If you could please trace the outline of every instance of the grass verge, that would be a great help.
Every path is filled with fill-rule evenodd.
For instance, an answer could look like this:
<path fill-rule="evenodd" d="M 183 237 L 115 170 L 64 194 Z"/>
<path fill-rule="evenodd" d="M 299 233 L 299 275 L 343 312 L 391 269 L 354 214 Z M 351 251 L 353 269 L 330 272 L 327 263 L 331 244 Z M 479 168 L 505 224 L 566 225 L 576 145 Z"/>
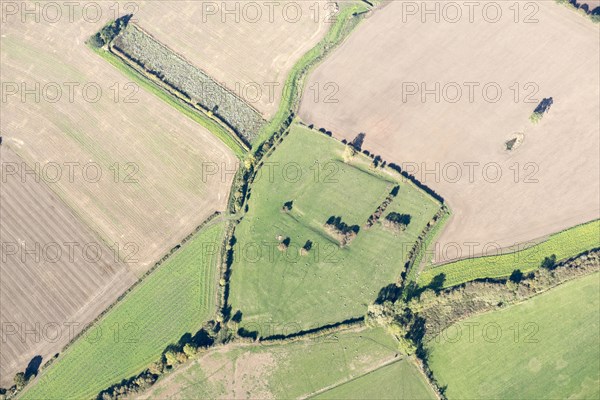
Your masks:
<path fill-rule="evenodd" d="M 159 87 L 149 79 L 128 65 L 118 57 L 106 50 L 88 45 L 89 48 L 108 62 L 143 89 L 156 96 L 175 109 L 202 126 L 207 129 L 229 147 L 240 160 L 245 156 L 246 152 L 237 139 L 233 138 L 219 123 L 198 111 L 188 106 L 182 101 L 177 99 Z"/>
<path fill-rule="evenodd" d="M 513 271 L 517 269 L 524 273 L 530 272 L 539 268 L 546 257 L 555 255 L 557 261 L 573 257 L 585 251 L 600 247 L 600 220 L 595 220 L 560 232 L 552 235 L 545 241 L 536 245 L 512 253 L 465 259 L 431 268 L 421 272 L 417 280 L 419 286 L 428 286 L 437 275 L 444 274 L 443 288 L 449 287 L 477 279 L 492 278 L 504 278 L 510 276 Z"/>

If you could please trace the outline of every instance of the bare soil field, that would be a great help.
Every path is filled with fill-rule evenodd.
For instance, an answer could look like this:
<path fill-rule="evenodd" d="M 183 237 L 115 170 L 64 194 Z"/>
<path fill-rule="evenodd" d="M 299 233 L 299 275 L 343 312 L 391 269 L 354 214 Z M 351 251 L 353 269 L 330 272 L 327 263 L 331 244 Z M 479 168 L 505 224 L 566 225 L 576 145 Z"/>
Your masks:
<path fill-rule="evenodd" d="M 3 197 L 2 240 L 99 243 L 113 262 L 115 254 L 122 263 L 114 265 L 105 260 L 90 267 L 84 262 L 34 266 L 8 258 L 2 265 L 1 285 L 2 289 L 1 322 L 57 323 L 64 329 L 63 322 L 84 323 L 94 318 L 150 267 L 215 211 L 225 209 L 237 161 L 229 149 L 207 130 L 131 82 L 121 73 L 85 45 L 85 40 L 114 16 L 113 3 L 92 1 L 85 18 L 82 12 L 83 2 L 70 12 L 67 3 L 52 3 L 62 5 L 59 18 L 53 8 L 42 8 L 42 2 L 11 3 L 19 8 L 3 8 L 0 30 L 2 97 L 0 128 L 3 152 L 13 152 L 6 160 L 10 161 L 10 175 L 29 184 L 13 189 L 2 181 Z M 22 370 L 33 355 L 47 356 L 60 350 L 68 335 L 62 334 L 57 342 L 23 343 L 12 336 L 2 349 L 2 385 L 11 383 L 16 369 Z M 101 4 L 100 18 L 91 12 Z M 25 17 L 25 7 L 35 12 Z M 31 186 L 39 176 L 41 183 Z"/>
<path fill-rule="evenodd" d="M 129 260 L 128 266 L 137 274 L 141 274 L 213 212 L 225 209 L 237 162 L 229 149 L 211 133 L 127 79 L 124 75 L 87 47 L 84 42 L 106 22 L 103 17 L 93 24 L 74 11 L 75 21 L 70 23 L 66 5 L 61 19 L 53 24 L 41 17 L 39 24 L 30 16 L 22 23 L 21 14 L 9 15 L 1 30 L 3 96 L 1 129 L 4 145 L 8 145 L 32 167 L 37 167 L 39 173 L 76 214 L 108 243 L 116 243 Z M 106 2 L 89 4 L 103 4 L 102 15 L 109 21 L 114 13 Z M 74 89 L 71 97 L 69 85 Z"/>
<path fill-rule="evenodd" d="M 42 356 L 42 363 L 47 361 L 65 345 L 137 279 L 124 264 L 115 258 L 115 252 L 107 246 L 43 183 L 30 179 L 23 182 L 19 176 L 7 173 L 9 165 L 19 164 L 23 161 L 6 146 L 2 144 L 0 152 L 3 173 L 0 188 L 0 259 L 0 320 L 2 324 L 2 337 L 0 343 L 0 386 L 11 386 L 14 374 L 18 371 L 23 371 L 33 357 L 37 355 Z"/>
<path fill-rule="evenodd" d="M 306 85 L 331 80 L 338 84 L 337 103 L 315 103 L 305 94 L 300 114 L 303 121 L 332 131 L 336 138 L 351 140 L 361 132 L 366 133 L 363 148 L 401 166 L 445 198 L 454 213 L 437 243 L 435 262 L 442 262 L 472 254 L 496 254 L 498 248 L 540 237 L 599 217 L 600 169 L 598 150 L 600 143 L 600 39 L 597 26 L 587 18 L 551 1 L 522 4 L 518 10 L 508 8 L 512 3 L 503 5 L 499 15 L 491 5 L 483 15 L 484 2 L 472 14 L 472 23 L 466 5 L 457 21 L 455 11 L 440 7 L 439 22 L 413 2 L 393 1 L 379 9 L 353 33 L 351 37 L 314 71 Z M 551 99 L 552 107 L 536 125 L 528 119 L 542 99 Z M 506 150 L 506 142 L 515 137 L 521 138 L 513 151 Z"/>
<path fill-rule="evenodd" d="M 243 98 L 262 113 L 267 121 L 277 110 L 285 79 L 296 61 L 323 38 L 333 22 L 332 17 L 335 13 L 334 3 L 322 0 L 268 2 L 268 1 L 247 2 L 243 1 L 203 2 L 187 0 L 183 1 L 149 1 L 136 3 L 140 6 L 134 13 L 134 21 L 150 33 L 159 41 L 188 60 L 193 65 L 203 70 L 212 78 Z"/>

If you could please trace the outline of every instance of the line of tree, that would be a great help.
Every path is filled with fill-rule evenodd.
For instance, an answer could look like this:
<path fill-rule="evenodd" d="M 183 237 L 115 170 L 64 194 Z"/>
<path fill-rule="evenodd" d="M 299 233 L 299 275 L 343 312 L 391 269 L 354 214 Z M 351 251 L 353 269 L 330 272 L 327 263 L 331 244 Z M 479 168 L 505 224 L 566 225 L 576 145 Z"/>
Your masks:
<path fill-rule="evenodd" d="M 537 270 L 526 275 L 516 269 L 509 278 L 477 280 L 442 290 L 444 276 L 440 276 L 431 284 L 426 287 L 418 288 L 412 283 L 401 289 L 396 287 L 386 290 L 388 298 L 369 306 L 366 321 L 368 325 L 383 325 L 397 339 L 402 350 L 408 354 L 415 354 L 421 362 L 424 370 L 443 398 L 445 387 L 440 387 L 428 366 L 429 352 L 423 344 L 432 339 L 452 324 L 476 314 L 505 307 L 536 295 L 571 279 L 598 271 L 600 267 L 600 249 L 594 249 L 559 263 L 555 263 L 551 256 Z M 410 291 L 408 296 L 397 291 Z"/>

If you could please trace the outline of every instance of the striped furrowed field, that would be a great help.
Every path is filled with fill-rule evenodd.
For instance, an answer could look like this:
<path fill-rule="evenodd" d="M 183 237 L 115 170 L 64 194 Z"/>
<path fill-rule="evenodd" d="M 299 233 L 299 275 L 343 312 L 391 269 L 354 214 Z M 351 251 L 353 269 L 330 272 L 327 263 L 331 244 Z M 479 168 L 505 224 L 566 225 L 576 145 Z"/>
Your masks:
<path fill-rule="evenodd" d="M 148 87 L 123 74 L 86 46 L 86 40 L 115 15 L 108 2 L 88 2 L 98 8 L 105 19 L 92 20 L 79 13 L 69 20 L 69 4 L 59 3 L 62 18 L 54 22 L 44 18 L 22 18 L 18 15 L 4 15 L 0 33 L 2 66 L 0 73 L 3 97 L 0 123 L 1 149 L 14 153 L 16 158 L 9 168 L 17 180 L 39 181 L 47 188 L 43 191 L 13 191 L 3 193 L 22 208 L 32 204 L 32 211 L 22 210 L 20 225 L 34 227 L 41 237 L 30 237 L 32 233 L 12 232 L 18 240 L 36 240 L 46 244 L 55 232 L 60 240 L 82 244 L 97 242 L 110 256 L 110 267 L 118 271 L 126 267 L 130 271 L 96 278 L 86 264 L 66 266 L 64 271 L 31 264 L 3 263 L 2 268 L 12 272 L 4 285 L 12 284 L 2 295 L 14 297 L 19 293 L 19 301 L 1 301 L 2 323 L 8 323 L 23 310 L 28 323 L 71 322 L 84 325 L 92 320 L 134 282 L 209 216 L 226 208 L 231 184 L 239 161 L 228 147 L 203 126 L 186 117 L 156 97 Z M 34 347 L 17 344 L 2 352 L 2 365 L 12 367 L 2 371 L 1 385 L 11 385 L 15 372 L 24 370 L 33 353 L 45 356 L 58 352 L 68 339 L 55 342 L 39 341 Z M 16 4 L 34 10 L 42 6 L 40 2 L 28 1 Z M 29 287 L 43 284 L 52 288 L 31 293 Z M 55 217 L 45 216 L 50 204 L 58 211 Z M 73 228 L 67 237 L 62 231 L 69 226 Z M 36 210 L 46 210 L 36 219 Z M 207 169 L 220 172 L 208 175 Z"/>
<path fill-rule="evenodd" d="M 69 399 L 94 398 L 100 391 L 147 368 L 150 363 L 158 359 L 169 344 L 175 344 L 186 333 L 193 335 L 214 315 L 218 272 L 217 265 L 220 255 L 224 223 L 210 223 L 199 232 L 129 293 L 70 347 L 34 381 L 21 398 L 28 399 L 52 398 Z"/>
<path fill-rule="evenodd" d="M 134 24 L 130 24 L 111 42 L 111 47 L 124 56 L 126 60 L 140 66 L 147 73 L 157 76 L 193 104 L 198 104 L 204 109 L 218 116 L 242 138 L 248 143 L 252 142 L 265 122 L 259 113 L 240 97 L 229 91 L 214 81 L 200 69 L 192 65 L 179 55 L 173 52 Z"/>
<path fill-rule="evenodd" d="M 268 120 L 276 113 L 282 97 L 286 96 L 284 87 L 286 79 L 296 62 L 322 38 L 334 23 L 337 13 L 335 3 L 323 0 L 307 1 L 254 2 L 234 1 L 218 2 L 168 1 L 136 1 L 135 22 L 163 44 L 202 70 L 214 80 L 244 99 L 254 107 Z M 180 25 L 183 29 L 172 29 Z"/>
<path fill-rule="evenodd" d="M 109 64 L 86 45 L 85 41 L 104 24 L 104 20 L 93 23 L 83 18 L 74 20 L 62 19 L 56 23 L 31 19 L 10 18 L 2 27 L 2 78 L 16 94 L 5 90 L 6 100 L 3 104 L 1 127 L 4 145 L 8 146 L 33 168 L 37 166 L 43 179 L 52 182 L 50 186 L 81 219 L 107 243 L 117 243 L 122 247 L 129 243 L 135 249 L 137 262 L 129 265 L 139 276 L 213 212 L 225 209 L 237 161 L 229 149 L 207 129 L 180 114 Z M 205 171 L 209 164 L 229 173 L 209 175 Z M 114 14 L 105 3 L 102 10 L 107 17 Z M 45 44 L 48 36 L 56 39 L 51 45 Z M 57 32 L 70 40 L 56 40 Z"/>
<path fill-rule="evenodd" d="M 417 281 L 420 286 L 428 286 L 437 275 L 444 274 L 443 287 L 449 287 L 477 279 L 490 278 L 502 278 L 510 276 L 513 271 L 517 269 L 524 273 L 530 272 L 539 268 L 547 257 L 556 256 L 556 262 L 578 255 L 583 252 L 600 247 L 600 219 L 568 229 L 550 236 L 547 240 L 539 244 L 522 246 L 523 250 L 510 253 L 484 257 L 470 258 L 436 267 L 431 267 L 422 272 L 418 277 Z"/>
<path fill-rule="evenodd" d="M 2 323 L 2 340 L 0 344 L 0 386 L 9 386 L 16 371 L 22 371 L 35 356 L 41 356 L 43 364 L 57 353 L 78 333 L 135 281 L 136 277 L 118 257 L 117 249 L 107 245 L 93 232 L 42 182 L 38 182 L 31 176 L 23 182 L 18 174 L 10 173 L 24 162 L 6 146 L 0 147 L 0 167 L 2 171 L 0 187 L 0 319 Z"/>

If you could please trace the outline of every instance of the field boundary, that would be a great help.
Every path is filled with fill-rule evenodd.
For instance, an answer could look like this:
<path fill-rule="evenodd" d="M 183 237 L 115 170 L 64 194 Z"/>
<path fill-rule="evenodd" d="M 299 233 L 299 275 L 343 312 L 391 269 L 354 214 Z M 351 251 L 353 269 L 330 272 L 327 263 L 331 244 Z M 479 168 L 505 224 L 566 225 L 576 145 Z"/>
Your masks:
<path fill-rule="evenodd" d="M 313 398 L 320 394 L 325 393 L 345 384 L 349 383 L 373 373 L 379 370 L 404 360 L 408 360 L 408 358 L 395 356 L 395 357 L 384 362 L 372 369 L 367 371 L 361 375 L 353 377 L 344 381 L 341 381 L 304 396 L 298 398 L 302 400 Z"/>
<path fill-rule="evenodd" d="M 302 56 L 294 65 L 289 73 L 282 90 L 282 97 L 276 112 L 259 133 L 253 148 L 255 154 L 259 153 L 264 143 L 270 139 L 274 132 L 278 131 L 285 120 L 286 116 L 290 114 L 295 115 L 300 107 L 306 77 L 326 56 L 343 42 L 363 19 L 365 14 L 373 10 L 369 3 L 358 0 L 347 7 L 340 10 L 335 22 L 329 29 L 324 38 Z"/>
<path fill-rule="evenodd" d="M 600 264 L 596 264 L 589 269 L 591 270 L 584 270 L 583 273 L 579 274 L 568 275 L 558 280 L 557 282 L 539 290 L 526 297 L 509 302 L 508 305 L 504 305 L 500 308 L 494 308 L 488 309 L 463 316 L 450 324 L 454 324 L 473 316 L 495 311 L 519 304 L 523 303 L 534 297 L 552 290 L 557 287 L 565 283 L 596 273 L 600 273 Z M 575 257 L 573 257 L 558 264 L 556 268 L 569 268 L 574 263 L 586 256 L 594 256 L 594 255 L 600 259 L 600 248 L 585 252 Z M 445 290 L 449 293 L 459 290 L 468 284 L 479 283 L 488 283 L 494 285 L 505 285 L 510 279 L 490 279 L 488 280 L 481 280 L 468 282 Z M 435 333 L 437 334 L 424 342 L 427 343 L 436 337 L 440 333 Z"/>
<path fill-rule="evenodd" d="M 216 212 L 206 219 L 181 241 L 176 245 L 158 261 L 112 303 L 108 306 L 95 318 L 90 322 L 62 348 L 61 351 L 42 365 L 34 379 L 30 380 L 27 385 L 20 391 L 14 392 L 9 395 L 10 389 L 7 392 L 8 398 L 12 398 L 16 395 L 27 392 L 28 388 L 42 377 L 46 369 L 72 346 L 77 341 L 84 335 L 97 323 L 126 298 L 126 296 L 134 290 L 187 242 L 206 227 L 218 222 L 218 218 L 222 213 Z"/>
<path fill-rule="evenodd" d="M 394 302 L 389 302 L 370 309 L 367 322 L 387 327 L 390 333 L 397 338 L 401 347 L 406 348 L 409 354 L 414 353 L 430 383 L 438 392 L 442 399 L 445 399 L 445 388 L 439 385 L 428 363 L 429 354 L 426 345 L 448 327 L 468 318 L 489 312 L 505 309 L 524 302 L 540 294 L 545 293 L 569 281 L 599 273 L 600 265 L 600 249 L 585 253 L 561 263 L 551 270 L 536 271 L 519 280 L 510 279 L 480 282 L 469 282 L 446 289 L 429 289 L 415 293 L 411 299 L 401 298 Z"/>
<path fill-rule="evenodd" d="M 190 105 L 184 100 L 169 91 L 125 61 L 114 53 L 102 48 L 96 48 L 91 45 L 87 45 L 90 49 L 137 84 L 195 122 L 207 129 L 216 137 L 222 141 L 234 154 L 239 159 L 243 158 L 247 151 L 247 146 L 243 146 L 236 134 L 235 138 L 224 125 L 204 112 Z"/>
<path fill-rule="evenodd" d="M 175 58 L 179 59 L 193 69 L 198 71 L 205 76 L 221 90 L 237 100 L 255 114 L 260 117 L 263 126 L 266 122 L 261 113 L 250 104 L 219 82 L 214 79 L 201 68 L 196 66 L 190 62 L 180 54 L 169 48 L 144 29 L 134 23 L 129 23 L 127 27 L 122 29 L 118 35 L 107 44 L 108 51 L 114 54 L 138 72 L 172 95 L 176 97 L 185 103 L 190 107 L 200 112 L 209 118 L 220 124 L 231 136 L 248 151 L 251 140 L 232 126 L 232 124 L 223 117 L 212 112 L 204 105 L 192 102 L 191 96 L 178 87 L 162 79 L 159 71 L 154 71 L 146 67 L 143 61 L 138 60 L 117 45 L 115 41 L 121 37 L 127 29 L 136 29 L 149 38 Z"/>
<path fill-rule="evenodd" d="M 458 270 L 451 265 L 462 266 L 469 262 L 491 259 L 496 259 L 489 264 L 497 263 L 501 264 L 503 260 L 512 256 L 513 260 L 518 254 L 525 254 L 529 251 L 535 252 L 535 249 L 552 241 L 561 242 L 556 237 L 562 234 L 566 234 L 570 231 L 575 231 L 589 225 L 597 224 L 600 229 L 600 220 L 594 219 L 554 233 L 547 235 L 547 239 L 529 247 L 524 248 L 520 250 L 496 255 L 490 255 L 475 257 L 469 257 L 447 263 L 435 265 L 427 268 L 423 271 L 433 278 L 438 273 L 443 274 L 452 270 Z M 472 281 L 491 279 L 500 279 L 508 277 L 514 270 L 519 270 L 523 272 L 529 272 L 537 270 L 541 267 L 541 262 L 536 266 L 529 268 L 527 263 L 513 261 L 515 265 L 513 269 L 495 276 L 466 277 L 464 281 L 453 280 L 447 287 L 455 286 Z M 582 248 L 576 253 L 572 253 L 553 261 L 559 263 L 568 261 L 578 257 L 587 252 L 593 251 L 597 249 L 600 242 L 596 242 L 595 246 L 587 248 Z M 502 265 L 498 265 L 497 268 L 490 272 L 498 271 L 502 272 Z M 540 256 L 548 257 L 552 254 L 540 254 Z M 427 284 L 427 282 L 421 281 L 418 285 Z M 472 270 L 479 271 L 474 264 Z M 588 237 L 588 235 L 582 236 L 580 238 Z M 486 273 L 482 269 L 481 274 Z M 531 242 L 524 242 L 526 244 Z"/>

